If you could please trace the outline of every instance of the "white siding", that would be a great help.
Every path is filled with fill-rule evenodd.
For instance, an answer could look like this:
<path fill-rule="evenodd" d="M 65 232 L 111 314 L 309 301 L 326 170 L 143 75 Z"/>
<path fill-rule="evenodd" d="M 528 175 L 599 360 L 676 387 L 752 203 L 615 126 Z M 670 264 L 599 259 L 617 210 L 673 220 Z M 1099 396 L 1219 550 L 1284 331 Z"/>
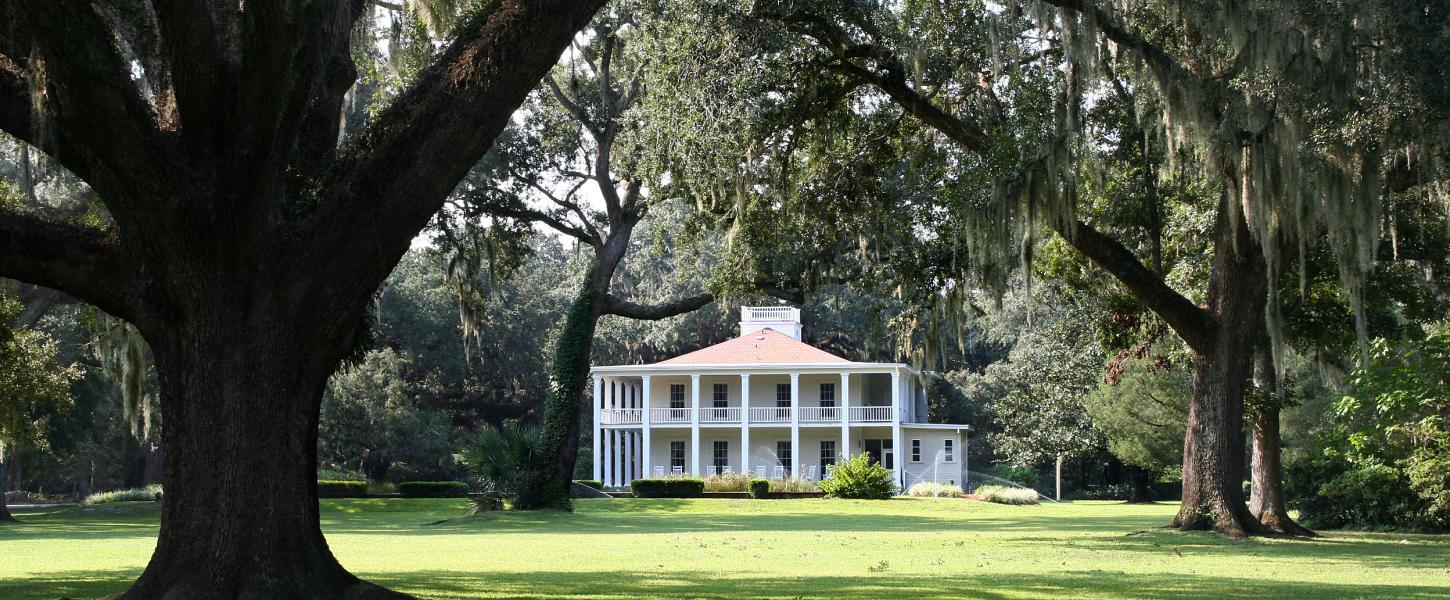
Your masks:
<path fill-rule="evenodd" d="M 961 437 L 957 431 L 940 429 L 914 429 L 903 427 L 903 447 L 897 455 L 906 473 L 906 487 L 918 481 L 950 482 L 958 485 L 962 484 L 963 449 L 961 447 Z M 912 440 L 921 440 L 921 461 L 912 461 Z M 945 462 L 944 440 L 953 440 L 953 462 Z"/>

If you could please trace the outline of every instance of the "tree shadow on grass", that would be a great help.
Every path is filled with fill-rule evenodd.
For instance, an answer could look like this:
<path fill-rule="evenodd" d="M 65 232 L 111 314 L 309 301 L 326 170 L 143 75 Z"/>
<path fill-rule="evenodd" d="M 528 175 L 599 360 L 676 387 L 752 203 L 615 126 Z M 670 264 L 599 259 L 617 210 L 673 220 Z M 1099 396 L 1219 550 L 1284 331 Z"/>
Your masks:
<path fill-rule="evenodd" d="M 1326 532 L 1319 538 L 1263 538 L 1233 539 L 1209 532 L 1184 532 L 1172 529 L 1162 528 L 1131 535 L 1092 536 L 1071 539 L 1049 536 L 1012 537 L 1013 544 L 1059 547 L 1066 546 L 1079 550 L 1110 552 L 1130 552 L 1187 559 L 1251 560 L 1255 557 L 1279 561 L 1313 561 L 1323 565 L 1335 563 L 1353 563 L 1354 567 L 1367 570 L 1382 568 L 1439 568 L 1450 574 L 1450 536 L 1410 535 L 1352 532 Z"/>
<path fill-rule="evenodd" d="M 1294 597 L 1331 600 L 1341 598 L 1392 598 L 1410 600 L 1444 598 L 1448 588 L 1367 584 L 1340 585 L 1187 575 L 1131 575 L 1118 572 L 1073 571 L 1036 575 L 925 576 L 884 573 L 857 576 L 835 575 L 784 577 L 731 576 L 705 572 L 582 572 L 538 571 L 526 573 L 464 573 L 436 571 L 404 575 L 386 574 L 363 575 L 377 583 L 426 597 L 445 598 L 503 597 L 508 598 L 894 598 L 977 598 L 989 600 L 1012 598 L 1121 598 L 1151 600 L 1186 598 L 1250 599 Z"/>
<path fill-rule="evenodd" d="M 357 573 L 366 580 L 424 598 L 601 598 L 605 599 L 678 598 L 970 598 L 989 600 L 1013 598 L 1120 598 L 1136 600 L 1166 600 L 1182 598 L 1245 600 L 1267 598 L 1295 598 L 1332 600 L 1355 598 L 1390 598 L 1406 600 L 1444 599 L 1450 587 L 1364 584 L 1342 585 L 1178 574 L 1150 575 L 1103 571 L 1072 571 L 1033 575 L 1004 574 L 923 576 L 887 572 L 856 575 L 822 575 L 787 577 L 758 577 L 694 571 L 575 571 L 487 572 L 425 571 L 409 573 Z M 96 598 L 124 591 L 140 573 L 140 569 L 106 571 L 65 571 L 20 581 L 0 582 L 0 596 L 9 600 L 54 600 L 61 597 Z"/>

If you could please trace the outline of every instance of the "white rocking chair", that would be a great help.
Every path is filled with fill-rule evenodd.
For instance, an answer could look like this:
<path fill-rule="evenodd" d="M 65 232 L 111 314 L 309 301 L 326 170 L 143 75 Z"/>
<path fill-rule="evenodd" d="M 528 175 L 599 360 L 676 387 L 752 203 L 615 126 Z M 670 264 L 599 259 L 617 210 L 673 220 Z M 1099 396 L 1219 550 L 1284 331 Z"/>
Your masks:
<path fill-rule="evenodd" d="M 683 477 L 683 466 L 672 466 L 672 475 L 676 477 Z"/>
<path fill-rule="evenodd" d="M 653 471 L 655 478 L 664 478 L 664 473 L 665 473 L 663 465 L 655 465 Z"/>
<path fill-rule="evenodd" d="M 774 466 L 773 474 L 773 478 L 779 480 L 784 480 L 786 477 L 786 468 L 780 465 Z"/>
<path fill-rule="evenodd" d="M 757 465 L 755 469 L 756 474 L 758 478 L 763 479 L 767 478 L 768 474 L 768 467 L 764 465 Z"/>
<path fill-rule="evenodd" d="M 812 465 L 807 467 L 804 477 L 804 481 L 814 481 L 816 477 L 816 473 L 817 467 L 814 465 Z"/>

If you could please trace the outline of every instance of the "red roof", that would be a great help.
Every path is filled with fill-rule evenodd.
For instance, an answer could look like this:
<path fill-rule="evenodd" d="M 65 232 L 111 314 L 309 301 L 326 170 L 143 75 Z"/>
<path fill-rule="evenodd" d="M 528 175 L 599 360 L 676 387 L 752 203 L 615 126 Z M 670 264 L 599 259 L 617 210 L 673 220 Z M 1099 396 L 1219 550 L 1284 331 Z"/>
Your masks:
<path fill-rule="evenodd" d="M 850 361 L 796 340 L 792 337 L 768 328 L 657 363 L 672 365 L 705 364 L 791 364 L 846 363 Z"/>

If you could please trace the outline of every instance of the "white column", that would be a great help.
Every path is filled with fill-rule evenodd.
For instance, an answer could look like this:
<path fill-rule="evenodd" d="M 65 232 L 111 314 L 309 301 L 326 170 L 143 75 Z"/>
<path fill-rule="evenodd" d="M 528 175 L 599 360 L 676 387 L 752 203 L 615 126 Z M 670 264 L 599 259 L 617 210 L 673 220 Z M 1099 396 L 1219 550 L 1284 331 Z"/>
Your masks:
<path fill-rule="evenodd" d="M 602 480 L 602 429 L 601 425 L 602 411 L 602 378 L 596 374 L 593 378 L 593 425 L 592 446 L 593 479 L 597 481 Z"/>
<path fill-rule="evenodd" d="M 741 378 L 740 392 L 741 396 L 741 455 L 740 470 L 749 477 L 750 468 L 750 418 L 749 414 L 750 406 L 749 402 L 750 396 L 750 377 L 749 373 L 742 373 Z"/>
<path fill-rule="evenodd" d="M 611 429 L 604 432 L 603 460 L 604 466 L 603 482 L 606 487 L 612 487 L 614 484 L 614 462 L 613 458 L 614 454 L 614 430 Z"/>
<path fill-rule="evenodd" d="M 800 444 L 799 412 L 800 408 L 799 395 L 799 373 L 793 371 L 790 375 L 791 395 L 790 399 L 791 407 L 791 468 L 790 477 L 795 478 L 799 477 L 801 459 L 803 455 Z"/>
<path fill-rule="evenodd" d="M 892 428 L 893 450 L 893 474 L 898 486 L 904 486 L 903 469 L 903 455 L 901 421 L 901 408 L 902 394 L 900 372 L 894 370 L 891 374 L 892 386 Z"/>
<path fill-rule="evenodd" d="M 701 477 L 700 460 L 700 444 L 701 440 L 699 422 L 700 396 L 700 375 L 695 374 L 691 376 L 691 403 L 691 443 L 692 447 L 691 454 L 691 477 Z"/>
<path fill-rule="evenodd" d="M 642 471 L 641 478 L 651 478 L 653 466 L 649 463 L 652 459 L 651 431 L 650 384 L 651 377 L 646 375 L 642 377 L 641 402 L 643 411 L 642 422 L 642 444 L 643 448 Z"/>
<path fill-rule="evenodd" d="M 851 453 L 851 446 L 849 416 L 849 411 L 851 398 L 849 373 L 842 373 L 841 378 L 838 404 L 841 408 L 841 446 L 839 453 L 844 460 L 849 460 Z"/>
<path fill-rule="evenodd" d="M 625 471 L 623 479 L 623 484 L 627 486 L 634 480 L 635 466 L 637 458 L 637 443 L 636 432 L 632 431 L 626 431 L 626 450 Z"/>

